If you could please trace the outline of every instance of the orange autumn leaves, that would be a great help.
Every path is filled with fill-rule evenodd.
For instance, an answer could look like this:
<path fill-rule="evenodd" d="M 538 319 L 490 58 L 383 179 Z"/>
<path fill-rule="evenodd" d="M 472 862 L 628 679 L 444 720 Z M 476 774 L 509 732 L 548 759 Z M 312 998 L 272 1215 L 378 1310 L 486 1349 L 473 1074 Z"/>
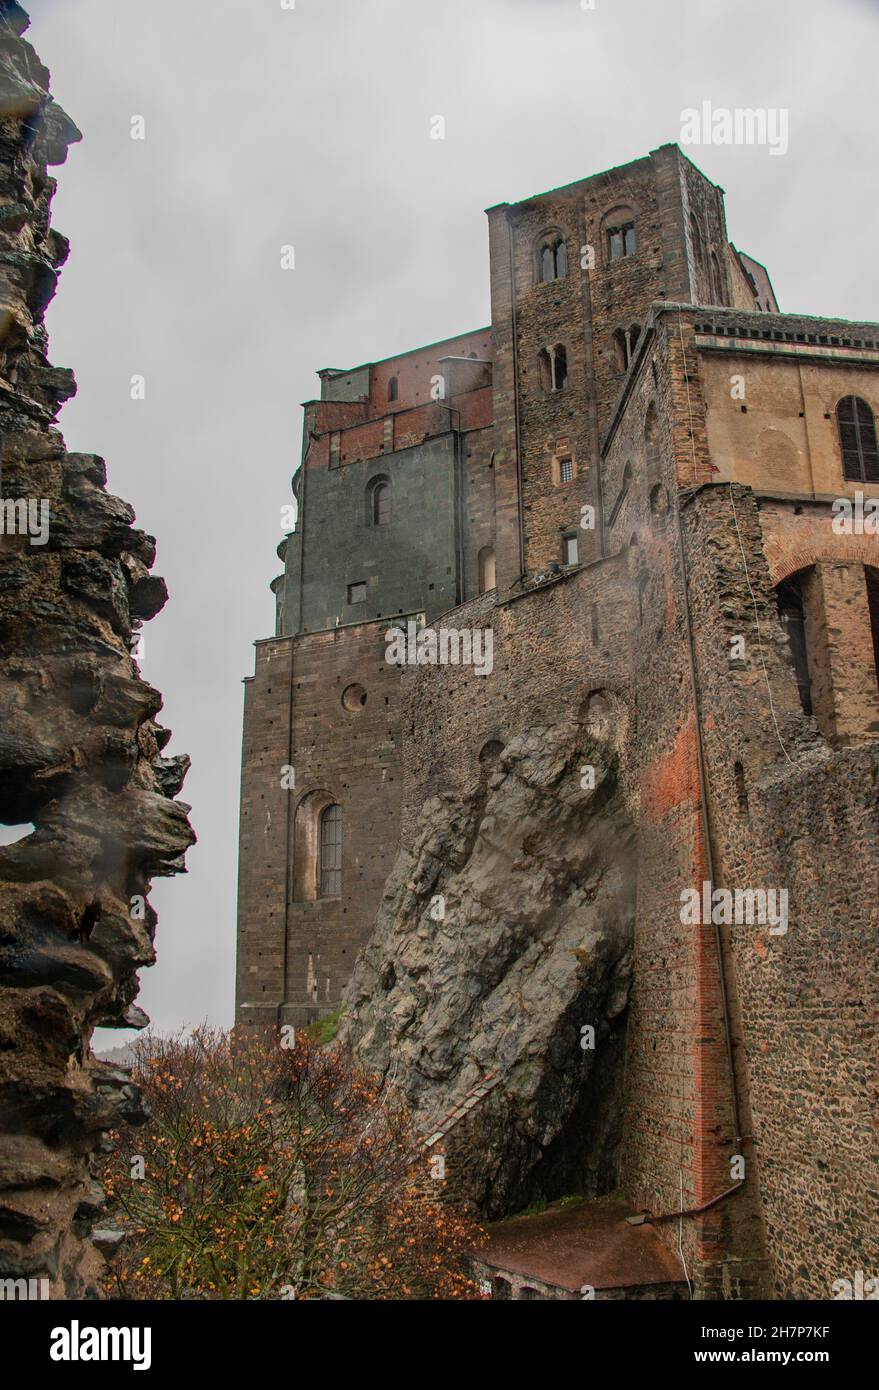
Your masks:
<path fill-rule="evenodd" d="M 106 1293 L 127 1298 L 259 1299 L 342 1297 L 374 1299 L 466 1299 L 480 1297 L 468 1265 L 480 1233 L 471 1222 L 425 1197 L 425 1161 L 400 1101 L 357 1070 L 338 1049 L 318 1046 L 300 1034 L 295 1049 L 282 1048 L 275 1037 L 253 1038 L 201 1028 L 190 1039 L 143 1039 L 133 1080 L 142 1088 L 152 1118 L 141 1128 L 115 1133 L 116 1148 L 102 1159 L 101 1177 L 108 1194 L 109 1211 L 129 1235 L 107 1272 Z"/>

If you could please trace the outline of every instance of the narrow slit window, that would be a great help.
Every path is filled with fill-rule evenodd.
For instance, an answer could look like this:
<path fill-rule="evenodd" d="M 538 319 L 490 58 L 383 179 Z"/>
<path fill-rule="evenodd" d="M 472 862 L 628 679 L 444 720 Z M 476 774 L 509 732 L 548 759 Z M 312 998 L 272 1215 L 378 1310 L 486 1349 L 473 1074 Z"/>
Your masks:
<path fill-rule="evenodd" d="M 566 349 L 562 346 L 556 346 L 553 355 L 553 386 L 555 390 L 562 390 L 566 388 L 568 381 L 568 375 Z"/>
<path fill-rule="evenodd" d="M 579 563 L 578 546 L 578 538 L 576 534 L 571 534 L 563 537 L 563 556 L 565 565 L 575 565 Z"/>
<path fill-rule="evenodd" d="M 377 526 L 387 524 L 390 520 L 390 485 L 386 483 L 380 483 L 373 490 L 373 524 Z"/>

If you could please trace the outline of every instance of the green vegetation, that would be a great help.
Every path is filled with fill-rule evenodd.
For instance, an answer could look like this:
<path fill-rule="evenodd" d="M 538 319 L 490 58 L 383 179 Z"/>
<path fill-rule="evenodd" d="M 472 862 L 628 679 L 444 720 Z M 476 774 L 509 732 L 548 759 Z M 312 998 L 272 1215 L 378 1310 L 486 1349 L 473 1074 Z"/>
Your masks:
<path fill-rule="evenodd" d="M 329 1043 L 336 1038 L 345 1010 L 343 1005 L 336 1012 L 325 1015 L 305 1030 L 306 1035 L 311 1042 L 319 1045 Z"/>

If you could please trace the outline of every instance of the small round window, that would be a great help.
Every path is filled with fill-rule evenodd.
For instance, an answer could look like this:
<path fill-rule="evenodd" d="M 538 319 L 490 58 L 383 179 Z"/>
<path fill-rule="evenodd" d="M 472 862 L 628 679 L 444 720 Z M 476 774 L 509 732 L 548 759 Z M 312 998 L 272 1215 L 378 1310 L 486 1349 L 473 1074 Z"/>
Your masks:
<path fill-rule="evenodd" d="M 364 687 L 359 684 L 351 684 L 342 692 L 342 703 L 345 709 L 351 712 L 358 712 L 364 708 L 367 702 L 367 693 Z"/>

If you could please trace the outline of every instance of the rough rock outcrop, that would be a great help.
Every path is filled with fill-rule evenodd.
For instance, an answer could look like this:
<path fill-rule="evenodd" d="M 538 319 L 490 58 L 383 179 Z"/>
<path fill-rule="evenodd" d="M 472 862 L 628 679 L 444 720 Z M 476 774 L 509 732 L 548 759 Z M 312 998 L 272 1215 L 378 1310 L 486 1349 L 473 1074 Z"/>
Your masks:
<path fill-rule="evenodd" d="M 68 453 L 54 423 L 59 406 L 76 391 L 72 372 L 50 366 L 43 318 L 69 247 L 48 225 L 54 183 L 45 166 L 62 162 L 79 133 L 48 93 L 49 74 L 21 36 L 29 21 L 19 5 L 0 2 L 0 596 L 0 824 L 34 829 L 0 850 L 0 1278 L 48 1277 L 53 1297 L 92 1295 L 103 1260 L 89 1238 L 103 1198 L 89 1174 L 88 1156 L 112 1125 L 145 1119 L 138 1094 L 126 1074 L 93 1059 L 88 1048 L 93 1026 L 142 1027 L 148 1019 L 134 1004 L 138 967 L 152 962 L 155 915 L 146 900 L 153 877 L 182 871 L 184 850 L 194 841 L 185 804 L 174 801 L 189 760 L 160 756 L 171 734 L 154 722 L 162 697 L 140 678 L 131 650 L 136 631 L 166 600 L 164 581 L 150 575 L 156 543 L 133 526 L 133 509 L 105 492 L 106 470 L 99 457 Z"/>
<path fill-rule="evenodd" d="M 632 823 L 616 774 L 625 720 L 611 717 L 606 699 L 597 695 L 582 719 L 526 730 L 496 753 L 471 795 L 433 797 L 423 808 L 416 843 L 400 853 L 388 882 L 376 932 L 360 957 L 349 987 L 341 1040 L 352 1045 L 362 1063 L 400 1088 L 426 1134 L 485 1077 L 496 1072 L 498 1083 L 468 1112 L 466 1145 L 448 1159 L 456 1193 L 493 1218 L 536 1199 L 575 1190 L 592 1193 L 612 1187 L 619 1128 L 619 1072 L 630 977 L 634 882 Z"/>

